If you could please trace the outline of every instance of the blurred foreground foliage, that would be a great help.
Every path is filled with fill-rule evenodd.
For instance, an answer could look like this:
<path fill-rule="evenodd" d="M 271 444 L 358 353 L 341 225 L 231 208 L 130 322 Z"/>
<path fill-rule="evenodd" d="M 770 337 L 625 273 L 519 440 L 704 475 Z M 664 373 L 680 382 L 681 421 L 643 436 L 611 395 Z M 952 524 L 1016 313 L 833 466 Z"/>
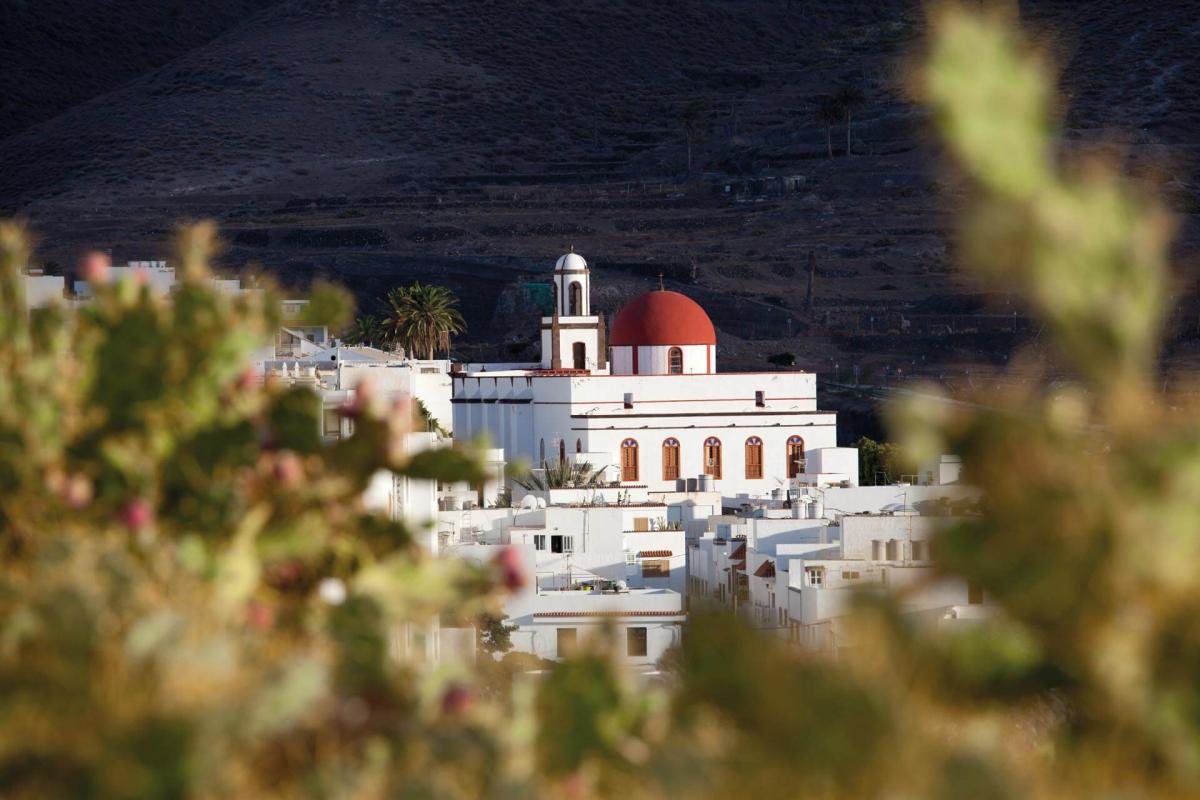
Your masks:
<path fill-rule="evenodd" d="M 478 465 L 457 450 L 409 463 L 398 445 L 412 414 L 359 402 L 353 438 L 321 447 L 318 408 L 311 395 L 246 381 L 242 365 L 277 322 L 271 294 L 225 298 L 204 283 L 208 229 L 191 229 L 183 239 L 184 287 L 169 303 L 127 282 L 104 290 L 80 312 L 22 313 L 17 269 L 24 261 L 24 236 L 15 225 L 0 229 L 0 789 L 4 797 L 760 797 L 1019 798 L 1188 796 L 1200 785 L 1200 418 L 1190 399 L 1156 393 L 1156 355 L 1167 292 L 1167 218 L 1156 203 L 1123 180 L 1116 164 L 1068 161 L 1057 150 L 1049 68 L 1002 14 L 934 10 L 929 53 L 916 83 L 975 197 L 961 232 L 966 264 L 983 281 L 1021 295 L 1048 326 L 1039 356 L 1017 361 L 1021 378 L 968 403 L 915 400 L 895 409 L 893 434 L 913 460 L 951 451 L 963 455 L 969 481 L 985 488 L 981 515 L 959 520 L 935 540 L 936 571 L 983 586 L 997 613 L 977 626 L 935 630 L 900 615 L 904 597 L 860 597 L 852 645 L 838 661 L 811 657 L 728 616 L 694 610 L 682 646 L 667 657 L 661 682 L 647 686 L 615 667 L 604 637 L 583 642 L 578 657 L 553 667 L 516 653 L 478 669 L 405 659 L 399 641 L 429 620 L 495 616 L 504 592 L 525 579 L 500 564 L 480 567 L 425 557 L 403 525 L 363 510 L 360 495 L 378 469 L 450 480 L 476 476 Z"/>

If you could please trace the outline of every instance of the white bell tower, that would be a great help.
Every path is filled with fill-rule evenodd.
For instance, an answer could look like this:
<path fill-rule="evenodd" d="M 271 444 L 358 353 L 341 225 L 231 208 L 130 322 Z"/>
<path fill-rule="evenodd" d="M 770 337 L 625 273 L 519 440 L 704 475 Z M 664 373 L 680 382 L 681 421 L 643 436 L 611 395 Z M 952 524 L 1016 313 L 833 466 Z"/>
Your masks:
<path fill-rule="evenodd" d="M 543 317 L 541 327 L 542 369 L 562 369 L 585 370 L 595 373 L 607 373 L 608 368 L 603 316 L 591 315 L 590 300 L 590 272 L 586 261 L 572 250 L 559 258 L 554 269 L 552 286 L 553 304 L 551 317 Z"/>
<path fill-rule="evenodd" d="M 590 271 L 585 260 L 573 251 L 561 256 L 557 261 L 553 277 L 555 307 L 560 317 L 582 317 L 590 315 Z"/>

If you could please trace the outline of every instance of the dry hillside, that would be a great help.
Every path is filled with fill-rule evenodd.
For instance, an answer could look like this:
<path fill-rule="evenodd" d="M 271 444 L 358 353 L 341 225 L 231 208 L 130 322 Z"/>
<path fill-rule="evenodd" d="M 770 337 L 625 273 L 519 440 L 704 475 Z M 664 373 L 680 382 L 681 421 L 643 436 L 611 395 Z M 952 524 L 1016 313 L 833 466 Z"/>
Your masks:
<path fill-rule="evenodd" d="M 292 283 L 325 273 L 347 281 L 367 308 L 388 285 L 414 277 L 447 282 L 463 295 L 474 340 L 510 356 L 529 352 L 529 323 L 538 312 L 528 284 L 543 280 L 553 257 L 571 244 L 593 262 L 598 306 L 611 311 L 658 276 L 706 304 L 722 333 L 723 364 L 746 367 L 776 352 L 796 352 L 802 365 L 848 376 L 922 372 L 952 376 L 970 361 L 1002 362 L 1014 343 L 1036 335 L 1005 297 L 982 295 L 953 270 L 952 214 L 961 197 L 903 89 L 906 59 L 918 49 L 924 22 L 918 3 L 858 0 L 836 3 L 711 0 L 444 3 L 427 0 L 285 0 L 273 4 L 224 2 L 223 11 L 258 8 L 233 24 L 214 11 L 210 27 L 162 39 L 178 49 L 171 61 L 157 51 L 129 69 L 98 77 L 89 97 L 0 141 L 0 203 L 33 219 L 45 259 L 68 266 L 82 246 L 111 246 L 117 259 L 159 256 L 175 219 L 213 215 L 224 224 L 230 269 L 255 260 Z M 1193 83 L 1200 60 L 1200 24 L 1189 3 L 1026 2 L 1021 13 L 1063 64 L 1066 139 L 1077 150 L 1116 145 L 1134 173 L 1165 173 L 1170 201 L 1183 214 L 1182 285 L 1192 284 L 1199 198 L 1195 169 L 1200 100 Z M 818 98 L 848 85 L 861 89 L 866 102 L 853 121 L 849 159 L 844 124 L 832 127 L 833 159 L 815 112 Z M 3 64 L 0 86 L 7 107 L 70 79 Z M 1186 305 L 1172 352 L 1180 363 L 1190 363 L 1196 313 Z M 112 0 L 142 22 L 143 40 L 168 21 Z M 693 170 L 687 172 L 685 118 L 693 107 Z M 29 101 L 31 119 L 53 105 Z M 806 297 L 810 263 L 814 277 L 812 303 Z"/>

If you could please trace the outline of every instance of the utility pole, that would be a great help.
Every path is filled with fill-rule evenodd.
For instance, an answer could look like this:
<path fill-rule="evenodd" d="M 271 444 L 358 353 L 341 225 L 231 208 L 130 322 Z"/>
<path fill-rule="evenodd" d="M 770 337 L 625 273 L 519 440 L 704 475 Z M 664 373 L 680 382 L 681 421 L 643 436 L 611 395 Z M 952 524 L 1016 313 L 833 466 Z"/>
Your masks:
<path fill-rule="evenodd" d="M 813 295 L 816 265 L 815 252 L 811 249 L 809 253 L 808 270 L 808 276 L 805 306 L 807 311 L 811 311 L 813 306 Z"/>

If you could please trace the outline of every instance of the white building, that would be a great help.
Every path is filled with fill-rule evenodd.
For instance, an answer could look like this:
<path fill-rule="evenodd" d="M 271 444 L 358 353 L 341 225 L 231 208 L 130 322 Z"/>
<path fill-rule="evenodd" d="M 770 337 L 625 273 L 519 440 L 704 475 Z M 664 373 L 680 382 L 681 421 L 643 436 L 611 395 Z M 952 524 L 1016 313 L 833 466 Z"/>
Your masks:
<path fill-rule="evenodd" d="M 22 275 L 24 286 L 24 296 L 26 311 L 46 307 L 54 303 L 65 303 L 65 277 L 56 275 L 46 275 L 36 269 L 31 269 Z"/>
<path fill-rule="evenodd" d="M 442 432 L 450 434 L 452 425 L 450 363 L 445 360 L 410 359 L 371 347 L 333 345 L 325 348 L 306 341 L 302 354 L 297 356 L 280 356 L 278 351 L 264 355 L 258 366 L 264 375 L 282 377 L 309 376 L 324 388 L 354 389 L 362 383 L 369 382 L 375 390 L 394 398 L 409 397 L 420 401 Z"/>
<path fill-rule="evenodd" d="M 112 266 L 107 269 L 106 283 L 115 283 L 127 277 L 145 284 L 154 296 L 165 296 L 172 291 L 176 283 L 176 275 L 174 267 L 168 266 L 167 261 L 130 261 L 124 266 Z M 73 291 L 78 300 L 88 300 L 94 297 L 94 288 L 87 280 L 76 280 L 73 284 Z"/>
<path fill-rule="evenodd" d="M 439 536 L 446 552 L 478 560 L 494 557 L 500 547 L 513 547 L 520 553 L 530 579 L 526 587 L 508 599 L 505 623 L 517 628 L 512 634 L 513 649 L 549 659 L 562 658 L 581 639 L 607 626 L 614 628 L 624 661 L 632 666 L 653 666 L 680 638 L 685 617 L 683 595 L 686 577 L 686 550 L 683 520 L 690 508 L 651 501 L 644 491 L 615 488 L 557 489 L 527 494 L 517 508 L 446 510 L 439 515 Z"/>
<path fill-rule="evenodd" d="M 835 654 L 854 646 L 851 629 L 846 624 L 855 592 L 884 590 L 898 599 L 901 613 L 938 626 L 974 623 L 990 614 L 983 592 L 963 579 L 934 575 L 930 558 L 930 540 L 939 526 L 953 522 L 952 518 L 920 516 L 911 510 L 880 514 L 858 514 L 841 516 L 836 545 L 811 544 L 780 547 L 774 555 L 755 556 L 747 564 L 752 615 L 758 624 L 784 633 L 808 650 Z"/>
<path fill-rule="evenodd" d="M 653 491 L 675 491 L 680 480 L 698 480 L 697 488 L 717 490 L 726 496 L 761 497 L 796 483 L 857 483 L 857 453 L 851 449 L 836 447 L 836 414 L 818 409 L 814 372 L 717 373 L 715 329 L 703 308 L 680 292 L 657 290 L 634 299 L 617 315 L 607 342 L 604 316 L 590 313 L 590 272 L 583 258 L 573 252 L 560 258 L 554 271 L 554 313 L 541 321 L 542 359 L 538 364 L 474 364 L 452 374 L 454 431 L 467 439 L 484 434 L 513 461 L 521 459 L 536 465 L 573 456 L 599 467 L 612 465 L 612 481 Z"/>
<path fill-rule="evenodd" d="M 688 590 L 690 601 L 716 603 L 745 614 L 762 627 L 783 629 L 791 625 L 786 603 L 790 568 L 798 557 L 842 557 L 842 519 L 892 520 L 899 513 L 909 526 L 923 528 L 947 514 L 965 509 L 974 503 L 979 491 L 965 485 L 921 486 L 898 484 L 881 486 L 835 487 L 803 487 L 790 503 L 777 500 L 746 502 L 738 512 L 711 516 L 706 527 L 696 534 L 689 533 Z M 857 558 L 859 550 L 852 548 L 848 557 Z"/>

